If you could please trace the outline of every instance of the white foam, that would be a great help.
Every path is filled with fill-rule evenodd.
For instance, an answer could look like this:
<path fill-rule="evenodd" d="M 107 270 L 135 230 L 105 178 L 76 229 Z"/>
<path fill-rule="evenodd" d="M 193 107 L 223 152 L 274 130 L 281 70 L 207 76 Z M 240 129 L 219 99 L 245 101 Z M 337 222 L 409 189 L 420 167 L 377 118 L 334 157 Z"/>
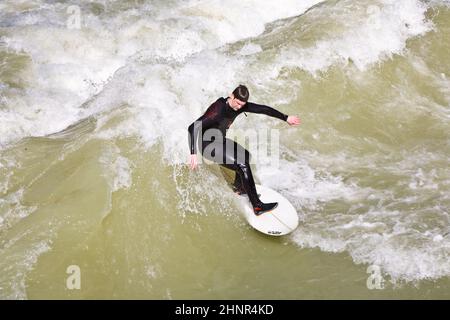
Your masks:
<path fill-rule="evenodd" d="M 23 251 L 7 255 L 0 260 L 0 265 L 2 265 L 2 278 L 8 282 L 6 283 L 0 282 L 0 298 L 3 299 L 16 300 L 21 299 L 19 300 L 27 299 L 26 285 L 27 275 L 34 267 L 39 257 L 44 253 L 51 249 L 51 240 L 41 240 L 33 243 Z M 3 250 L 0 250 L 0 256 L 4 255 Z M 7 278 L 6 275 L 10 275 Z"/>
<path fill-rule="evenodd" d="M 450 263 L 447 257 L 450 247 L 450 239 L 445 238 L 442 234 L 428 231 L 423 233 L 417 231 L 401 222 L 403 214 L 396 212 L 371 211 L 367 214 L 354 217 L 348 215 L 332 216 L 333 219 L 352 219 L 346 224 L 333 223 L 332 219 L 327 219 L 322 225 L 317 223 L 300 228 L 293 237 L 294 242 L 303 247 L 317 247 L 324 251 L 337 252 L 347 251 L 356 263 L 362 263 L 379 266 L 383 272 L 389 275 L 391 281 L 395 283 L 400 280 L 413 281 L 421 279 L 436 279 L 447 275 L 450 269 Z M 372 219 L 384 220 L 382 222 L 376 222 Z M 321 226 L 325 229 L 320 230 Z"/>
<path fill-rule="evenodd" d="M 316 210 L 321 208 L 321 204 L 338 199 L 353 201 L 357 199 L 365 199 L 372 191 L 369 189 L 364 189 L 359 187 L 354 184 L 348 184 L 344 183 L 341 177 L 331 175 L 326 172 L 319 172 L 315 170 L 303 159 L 301 155 L 297 155 L 282 147 L 283 153 L 288 153 L 290 160 L 280 159 L 279 166 L 274 166 L 269 163 L 261 165 L 259 165 L 255 175 L 259 178 L 262 183 L 280 192 L 294 203 L 297 208 L 304 208 L 308 210 Z"/>
<path fill-rule="evenodd" d="M 372 169 L 402 177 L 389 189 L 379 191 L 367 189 L 358 190 L 358 185 L 353 183 L 347 191 L 354 197 L 349 199 L 342 197 L 341 205 L 345 204 L 341 211 L 317 215 L 305 214 L 303 224 L 293 237 L 293 241 L 302 247 L 317 247 L 324 251 L 337 252 L 347 252 L 355 262 L 379 266 L 383 272 L 389 276 L 392 282 L 405 281 L 415 281 L 423 279 L 436 279 L 447 276 L 450 272 L 450 264 L 448 260 L 450 241 L 448 230 L 449 213 L 446 204 L 449 200 L 446 190 L 448 190 L 448 176 L 440 169 L 430 168 L 430 163 L 438 159 L 438 154 L 431 155 L 423 150 L 418 149 L 413 153 L 409 152 L 396 163 L 391 162 L 385 168 Z M 353 167 L 366 166 L 364 159 L 357 159 L 358 163 L 347 163 L 349 171 Z M 321 207 L 316 205 L 310 208 L 317 212 Z M 356 201 L 359 205 L 350 205 Z M 367 194 L 375 195 L 365 198 Z M 358 201 L 358 196 L 363 201 Z"/>
<path fill-rule="evenodd" d="M 254 58 L 265 54 L 264 47 L 249 40 L 235 56 L 219 46 L 227 43 L 258 35 L 263 32 L 265 23 L 299 14 L 318 1 L 257 2 L 217 1 L 189 1 L 170 8 L 153 8 L 149 10 L 130 10 L 103 17 L 84 12 L 83 17 L 87 27 L 80 30 L 69 30 L 57 27 L 64 19 L 52 25 L 34 15 L 32 19 L 22 19 L 5 38 L 10 49 L 27 53 L 33 61 L 20 75 L 28 86 L 5 100 L 7 109 L 0 112 L 0 144 L 6 144 L 25 136 L 42 135 L 60 130 L 84 117 L 95 114 L 99 121 L 95 136 L 107 140 L 120 136 L 139 136 L 148 148 L 161 141 L 164 149 L 164 159 L 167 164 L 185 164 L 188 152 L 186 127 L 216 98 L 227 94 L 241 80 L 252 82 L 255 88 L 253 96 L 267 103 L 287 103 L 294 99 L 299 86 L 288 86 L 292 91 L 280 97 L 271 97 L 283 84 L 278 72 L 285 67 L 299 67 L 312 73 L 325 70 L 337 64 L 347 64 L 350 59 L 360 71 L 392 55 L 404 52 L 408 39 L 425 34 L 432 26 L 425 19 L 425 5 L 418 1 L 381 1 L 378 16 L 371 11 L 368 22 L 367 5 L 357 5 L 359 10 L 341 15 L 322 15 L 323 6 L 311 10 L 307 15 L 314 13 L 323 19 L 334 19 L 342 25 L 306 48 L 296 41 L 283 44 L 281 51 L 275 51 L 269 68 Z M 420 231 L 412 236 L 404 232 L 414 230 L 401 223 L 405 218 L 400 211 L 382 207 L 368 208 L 365 215 L 360 214 L 357 207 L 350 207 L 349 212 L 337 212 L 329 217 L 302 214 L 304 223 L 292 239 L 302 247 L 318 247 L 326 251 L 338 252 L 347 251 L 357 263 L 376 263 L 395 278 L 413 279 L 434 278 L 450 274 L 448 263 L 448 239 L 440 229 L 426 235 Z M 351 203 L 363 200 L 392 199 L 392 194 L 365 188 L 318 168 L 297 154 L 291 154 L 292 160 L 283 159 L 279 168 L 264 164 L 255 171 L 261 182 L 282 193 L 300 209 L 319 212 L 328 203 L 336 201 Z M 209 204 L 223 197 L 219 188 L 212 193 L 195 183 L 196 179 L 207 179 L 206 173 L 186 184 L 182 166 L 175 166 L 173 172 L 180 208 L 203 213 L 207 210 L 198 200 L 199 194 L 207 194 Z M 132 182 L 131 176 L 132 164 L 115 149 L 103 161 L 113 191 L 129 188 Z M 411 180 L 404 188 L 414 190 L 427 186 L 433 191 L 437 182 L 432 173 L 412 171 Z M 109 120 L 117 115 L 126 117 L 115 126 L 102 130 Z M 421 247 L 407 248 L 403 242 L 424 239 Z M 418 201 L 419 194 L 400 199 L 404 201 Z M 435 211 L 442 215 L 442 208 L 436 207 Z M 336 3 L 345 6 L 346 1 Z M 402 170 L 402 163 L 396 165 Z"/>
<path fill-rule="evenodd" d="M 15 225 L 19 221 L 28 216 L 35 211 L 36 207 L 23 205 L 22 202 L 24 192 L 24 188 L 20 188 L 20 189 L 14 192 L 8 194 L 4 197 L 0 198 L 0 230 L 4 230 L 9 228 Z"/>
<path fill-rule="evenodd" d="M 113 192 L 117 191 L 121 189 L 127 189 L 131 186 L 132 182 L 131 171 L 131 165 L 128 159 L 118 154 L 121 151 L 117 148 L 113 148 L 105 151 L 99 160 L 105 167 L 104 176 L 108 177 L 109 184 L 111 185 L 111 191 Z"/>
<path fill-rule="evenodd" d="M 89 114 L 86 110 L 79 109 L 84 102 L 102 90 L 109 78 L 122 66 L 126 65 L 131 56 L 140 57 L 160 57 L 165 59 L 180 60 L 206 49 L 211 49 L 236 40 L 257 35 L 264 31 L 264 24 L 278 19 L 299 14 L 318 1 L 301 1 L 287 0 L 280 3 L 247 2 L 245 6 L 234 0 L 227 1 L 196 1 L 180 2 L 169 8 L 154 5 L 138 4 L 129 10 L 122 10 L 110 16 L 107 10 L 104 15 L 95 15 L 89 11 L 89 6 L 81 1 L 73 1 L 70 5 L 78 5 L 81 9 L 82 29 L 69 29 L 65 27 L 68 17 L 67 6 L 59 3 L 50 5 L 40 1 L 18 3 L 10 2 L 4 5 L 7 9 L 1 19 L 8 20 L 9 32 L 2 39 L 10 50 L 25 53 L 31 57 L 33 63 L 19 74 L 27 83 L 27 88 L 18 92 L 6 101 L 7 109 L 0 112 L 0 146 L 15 141 L 25 136 L 39 136 L 59 131 Z M 22 5 L 28 8 L 27 14 L 15 14 Z M 105 8 L 114 11 L 114 3 Z M 161 88 L 164 92 L 168 88 Z"/>
<path fill-rule="evenodd" d="M 261 46 L 251 43 L 249 43 L 244 46 L 243 46 L 239 52 L 242 55 L 253 55 L 253 54 L 261 52 L 262 50 Z"/>
<path fill-rule="evenodd" d="M 425 18 L 426 5 L 419 1 L 403 0 L 397 1 L 385 0 L 380 2 L 377 6 L 367 6 L 363 4 L 356 11 L 354 6 L 350 7 L 340 16 L 334 14 L 334 19 L 342 25 L 342 31 L 336 33 L 329 29 L 329 35 L 320 40 L 315 41 L 312 46 L 304 47 L 301 42 L 294 46 L 284 49 L 277 62 L 281 66 L 290 66 L 299 67 L 313 74 L 321 71 L 325 71 L 330 67 L 337 64 L 347 64 L 351 60 L 358 69 L 363 70 L 372 65 L 395 54 L 402 54 L 405 49 L 407 40 L 413 37 L 422 35 L 431 30 L 433 25 Z M 323 16 L 318 15 L 319 19 L 328 19 L 329 15 Z M 340 3 L 345 6 L 347 2 Z"/>

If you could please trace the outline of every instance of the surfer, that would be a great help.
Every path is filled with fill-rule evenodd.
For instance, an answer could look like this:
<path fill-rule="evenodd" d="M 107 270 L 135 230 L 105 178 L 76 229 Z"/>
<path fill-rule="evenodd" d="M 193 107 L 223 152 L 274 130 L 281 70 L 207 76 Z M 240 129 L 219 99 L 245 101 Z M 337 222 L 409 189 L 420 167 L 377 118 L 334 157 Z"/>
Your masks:
<path fill-rule="evenodd" d="M 263 213 L 274 209 L 278 204 L 277 202 L 269 203 L 264 203 L 260 200 L 256 190 L 255 184 L 250 166 L 250 152 L 233 140 L 226 138 L 226 132 L 236 117 L 241 113 L 246 112 L 264 114 L 285 121 L 290 125 L 299 125 L 300 119 L 296 116 L 289 116 L 278 111 L 271 107 L 254 103 L 248 101 L 249 97 L 249 92 L 246 86 L 240 85 L 226 98 L 220 98 L 210 105 L 204 114 L 195 121 L 188 127 L 190 152 L 190 166 L 192 170 L 198 166 L 196 141 L 201 131 L 201 138 L 199 144 L 203 157 L 213 161 L 229 169 L 235 171 L 235 179 L 233 185 L 234 191 L 239 194 L 247 194 L 252 205 L 255 214 L 259 215 Z"/>

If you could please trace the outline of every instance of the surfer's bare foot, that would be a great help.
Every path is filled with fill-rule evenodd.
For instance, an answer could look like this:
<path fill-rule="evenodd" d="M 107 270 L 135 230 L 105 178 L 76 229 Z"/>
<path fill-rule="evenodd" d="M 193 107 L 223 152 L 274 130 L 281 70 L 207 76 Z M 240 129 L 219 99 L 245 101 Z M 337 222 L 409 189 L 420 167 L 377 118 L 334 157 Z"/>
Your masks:
<path fill-rule="evenodd" d="M 274 209 L 278 206 L 278 202 L 273 202 L 275 203 L 262 203 L 254 208 L 254 214 L 258 216 L 265 212 L 266 212 L 270 211 Z"/>

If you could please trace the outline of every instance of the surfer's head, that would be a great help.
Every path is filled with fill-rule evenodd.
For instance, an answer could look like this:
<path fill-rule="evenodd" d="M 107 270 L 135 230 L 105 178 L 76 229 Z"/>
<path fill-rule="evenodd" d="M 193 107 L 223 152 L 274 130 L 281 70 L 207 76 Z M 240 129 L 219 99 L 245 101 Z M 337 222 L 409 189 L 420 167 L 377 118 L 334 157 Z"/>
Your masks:
<path fill-rule="evenodd" d="M 247 87 L 243 85 L 239 85 L 232 93 L 230 97 L 230 106 L 237 110 L 241 108 L 245 105 L 248 100 L 249 96 L 249 92 Z"/>

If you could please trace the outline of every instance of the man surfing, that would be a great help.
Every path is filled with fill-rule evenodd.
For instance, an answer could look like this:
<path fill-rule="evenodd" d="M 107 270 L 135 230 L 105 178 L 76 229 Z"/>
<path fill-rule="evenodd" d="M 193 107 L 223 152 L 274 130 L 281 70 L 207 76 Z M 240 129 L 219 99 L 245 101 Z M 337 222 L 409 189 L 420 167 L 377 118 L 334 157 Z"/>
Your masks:
<path fill-rule="evenodd" d="M 226 138 L 226 133 L 228 129 L 238 115 L 245 112 L 264 114 L 285 121 L 290 125 L 296 125 L 300 124 L 300 119 L 296 116 L 289 116 L 278 111 L 271 107 L 254 103 L 248 101 L 249 97 L 249 92 L 246 86 L 240 84 L 228 98 L 220 98 L 210 105 L 204 114 L 195 121 L 188 127 L 190 152 L 190 166 L 192 170 L 198 166 L 196 142 L 200 131 L 202 139 L 198 142 L 203 156 L 204 157 L 236 172 L 233 187 L 236 193 L 243 194 L 247 194 L 252 205 L 255 214 L 258 215 L 273 210 L 278 204 L 277 202 L 269 203 L 264 203 L 260 200 L 256 190 L 255 184 L 250 166 L 250 152 L 233 140 Z"/>

